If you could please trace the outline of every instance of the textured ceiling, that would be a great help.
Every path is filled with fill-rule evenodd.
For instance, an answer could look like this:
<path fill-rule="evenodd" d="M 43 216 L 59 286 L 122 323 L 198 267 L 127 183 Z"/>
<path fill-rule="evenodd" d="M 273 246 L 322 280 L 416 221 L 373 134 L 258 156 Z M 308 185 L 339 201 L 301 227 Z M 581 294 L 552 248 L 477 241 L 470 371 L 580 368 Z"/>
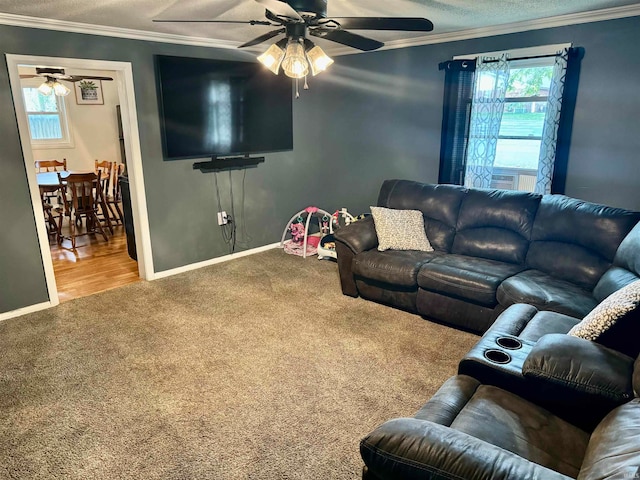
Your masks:
<path fill-rule="evenodd" d="M 0 0 L 0 13 L 12 14 L 79 23 L 215 40 L 233 46 L 269 31 L 274 27 L 226 24 L 152 23 L 153 18 L 241 20 L 264 20 L 264 7 L 253 0 L 58 0 Z M 529 22 L 546 18 L 625 6 L 640 5 L 637 1 L 629 0 L 505 0 L 328 0 L 328 16 L 401 16 L 424 17 L 432 21 L 436 27 L 431 33 L 363 31 L 357 33 L 385 42 L 409 41 L 434 35 L 465 31 L 521 22 Z M 338 45 L 324 41 L 323 48 L 344 48 Z"/>

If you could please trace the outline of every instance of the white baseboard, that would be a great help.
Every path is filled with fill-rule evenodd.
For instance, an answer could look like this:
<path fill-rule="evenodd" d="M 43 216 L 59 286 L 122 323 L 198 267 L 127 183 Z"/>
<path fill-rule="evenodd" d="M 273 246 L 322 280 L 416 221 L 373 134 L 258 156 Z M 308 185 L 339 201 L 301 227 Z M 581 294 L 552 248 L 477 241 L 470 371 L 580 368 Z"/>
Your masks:
<path fill-rule="evenodd" d="M 154 280 L 164 278 L 189 271 L 220 263 L 266 251 L 281 247 L 279 242 L 231 254 L 200 262 L 183 266 L 173 269 L 159 272 L 155 272 L 150 280 Z"/>
<path fill-rule="evenodd" d="M 189 271 L 247 256 L 273 249 L 281 247 L 279 242 L 235 253 L 196 263 L 187 265 L 173 269 L 154 273 L 150 280 L 164 278 Z M 32 305 L 4 313 L 0 313 L 0 321 L 2 321 L 49 308 L 55 306 L 51 301 Z"/>
<path fill-rule="evenodd" d="M 3 321 L 12 318 L 20 316 L 42 310 L 52 307 L 54 304 L 50 302 L 44 302 L 17 309 L 9 312 L 0 313 L 0 321 Z"/>

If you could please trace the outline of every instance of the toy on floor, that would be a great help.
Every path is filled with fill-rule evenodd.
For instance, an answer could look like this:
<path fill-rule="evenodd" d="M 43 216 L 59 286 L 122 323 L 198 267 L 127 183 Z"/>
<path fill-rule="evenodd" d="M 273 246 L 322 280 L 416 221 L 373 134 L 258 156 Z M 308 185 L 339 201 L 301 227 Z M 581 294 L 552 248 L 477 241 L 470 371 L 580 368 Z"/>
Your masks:
<path fill-rule="evenodd" d="M 336 211 L 331 217 L 331 221 L 329 225 L 329 233 L 323 236 L 317 249 L 318 259 L 337 259 L 337 255 L 335 247 L 334 231 L 342 225 L 348 225 L 357 220 L 347 211 L 346 207 Z"/>
<path fill-rule="evenodd" d="M 331 228 L 330 219 L 332 215 L 328 212 L 317 207 L 310 206 L 292 216 L 285 228 L 281 240 L 280 245 L 286 253 L 302 256 L 304 259 L 308 255 L 316 255 L 324 231 Z M 318 233 L 309 234 L 309 228 L 311 224 L 311 219 L 315 216 L 318 221 Z M 285 240 L 287 234 L 291 235 L 291 239 Z"/>

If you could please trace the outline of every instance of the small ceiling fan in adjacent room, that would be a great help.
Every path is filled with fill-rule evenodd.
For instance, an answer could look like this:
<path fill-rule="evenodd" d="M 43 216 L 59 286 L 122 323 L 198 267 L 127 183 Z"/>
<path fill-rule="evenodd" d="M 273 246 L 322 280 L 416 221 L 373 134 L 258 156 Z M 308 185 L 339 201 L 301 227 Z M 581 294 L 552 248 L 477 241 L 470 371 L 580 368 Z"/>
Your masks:
<path fill-rule="evenodd" d="M 254 0 L 266 7 L 265 16 L 267 20 L 210 20 L 202 19 L 184 20 L 154 19 L 153 22 L 182 22 L 246 24 L 262 26 L 274 26 L 279 28 L 263 34 L 239 46 L 241 48 L 257 45 L 280 35 L 285 36 L 270 47 L 257 59 L 277 75 L 281 68 L 287 76 L 295 79 L 306 77 L 310 71 L 313 76 L 324 70 L 334 62 L 317 46 L 307 38 L 308 35 L 342 44 L 363 51 L 372 51 L 382 47 L 385 43 L 357 34 L 352 33 L 348 30 L 368 30 L 429 31 L 433 30 L 432 22 L 424 18 L 362 17 L 327 17 L 327 0 Z"/>
<path fill-rule="evenodd" d="M 35 67 L 36 74 L 21 74 L 19 78 L 32 78 L 41 77 L 46 80 L 38 87 L 39 92 L 44 95 L 51 95 L 52 93 L 58 96 L 65 96 L 69 94 L 71 90 L 59 81 L 68 81 L 73 83 L 84 80 L 99 80 L 110 81 L 114 78 L 103 76 L 79 75 L 69 75 L 65 74 L 65 70 L 61 68 L 43 67 Z"/>

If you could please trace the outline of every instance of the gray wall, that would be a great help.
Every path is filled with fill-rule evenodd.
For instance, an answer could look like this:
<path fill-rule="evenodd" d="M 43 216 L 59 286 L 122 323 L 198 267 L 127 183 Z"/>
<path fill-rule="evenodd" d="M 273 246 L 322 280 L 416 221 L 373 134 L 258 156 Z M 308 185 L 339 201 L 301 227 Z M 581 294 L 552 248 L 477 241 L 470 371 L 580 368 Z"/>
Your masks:
<path fill-rule="evenodd" d="M 568 42 L 585 48 L 569 161 L 567 194 L 593 201 L 640 210 L 636 153 L 640 148 L 637 115 L 640 110 L 637 81 L 640 75 L 640 62 L 632 50 L 640 41 L 639 19 L 633 18 L 436 45 L 339 57 L 331 70 L 309 80 L 311 89 L 294 102 L 294 151 L 268 155 L 265 163 L 246 172 L 245 223 L 250 239 L 244 239 L 241 250 L 278 241 L 287 220 L 295 212 L 311 204 L 331 211 L 345 205 L 352 213 L 363 213 L 375 201 L 381 181 L 387 178 L 410 178 L 427 182 L 437 181 L 443 86 L 443 74 L 437 70 L 437 64 L 458 54 Z M 215 219 L 217 208 L 213 175 L 192 170 L 192 161 L 163 162 L 162 156 L 152 54 L 163 54 L 230 59 L 236 52 L 130 40 L 0 26 L 3 53 L 126 61 L 132 62 L 155 271 L 162 271 L 229 253 Z M 0 223 L 4 229 L 0 242 L 0 313 L 48 300 L 5 63 L 0 70 L 0 107 L 5 113 L 0 121 L 2 175 L 0 179 Z M 243 172 L 232 172 L 236 214 L 242 222 L 240 205 Z M 228 173 L 218 174 L 224 210 L 230 211 Z M 621 68 L 621 73 L 608 73 L 607 68 Z"/>
<path fill-rule="evenodd" d="M 333 155 L 343 158 L 342 175 L 337 174 L 331 182 L 337 192 L 350 192 L 357 183 L 362 193 L 349 206 L 360 212 L 375 200 L 375 191 L 381 179 L 395 177 L 436 183 L 438 176 L 444 74 L 438 70 L 437 64 L 458 55 L 570 42 L 586 50 L 582 61 L 568 165 L 568 174 L 565 193 L 585 200 L 640 210 L 639 180 L 640 124 L 640 96 L 638 92 L 640 73 L 640 56 L 636 51 L 640 38 L 640 18 L 631 18 L 403 49 L 339 57 L 330 73 L 314 79 L 303 108 L 310 108 L 302 126 L 308 133 L 296 148 L 305 148 L 319 166 Z M 323 150 L 311 148 L 323 138 L 329 143 Z"/>

